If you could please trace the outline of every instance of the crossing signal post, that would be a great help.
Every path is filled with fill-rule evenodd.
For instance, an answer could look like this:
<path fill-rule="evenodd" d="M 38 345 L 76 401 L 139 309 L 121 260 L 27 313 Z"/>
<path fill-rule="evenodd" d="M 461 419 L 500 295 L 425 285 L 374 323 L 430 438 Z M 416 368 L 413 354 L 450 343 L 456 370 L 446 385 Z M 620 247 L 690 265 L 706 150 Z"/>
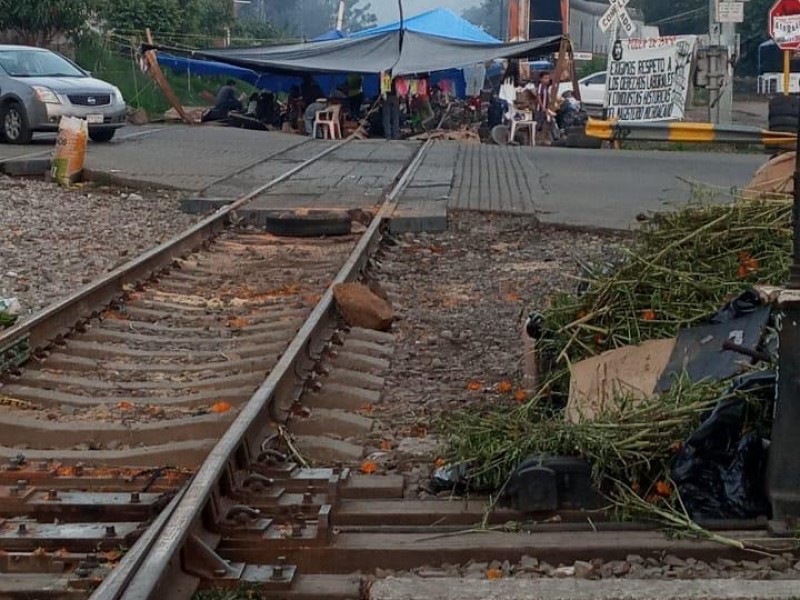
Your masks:
<path fill-rule="evenodd" d="M 793 228 L 794 236 L 793 257 L 788 288 L 779 299 L 779 333 L 780 346 L 778 380 L 778 389 L 769 458 L 768 475 L 768 489 L 773 514 L 772 528 L 775 533 L 792 535 L 800 521 L 800 439 L 796 433 L 800 423 L 800 134 L 797 138 L 794 183 Z M 789 54 L 800 47 L 800 0 L 778 0 L 769 12 L 770 35 L 785 53 L 784 94 L 789 94 Z M 796 103 L 800 123 L 800 98 Z"/>

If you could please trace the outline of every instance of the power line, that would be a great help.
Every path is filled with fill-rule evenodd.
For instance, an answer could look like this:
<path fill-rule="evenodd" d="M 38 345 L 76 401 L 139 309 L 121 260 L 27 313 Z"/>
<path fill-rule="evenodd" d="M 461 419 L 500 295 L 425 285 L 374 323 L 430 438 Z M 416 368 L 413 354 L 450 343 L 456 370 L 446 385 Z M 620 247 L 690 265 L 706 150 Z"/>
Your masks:
<path fill-rule="evenodd" d="M 667 24 L 685 21 L 694 18 L 695 15 L 708 12 L 708 6 L 704 6 L 702 7 L 674 15 L 649 23 L 649 25 L 656 25 Z"/>

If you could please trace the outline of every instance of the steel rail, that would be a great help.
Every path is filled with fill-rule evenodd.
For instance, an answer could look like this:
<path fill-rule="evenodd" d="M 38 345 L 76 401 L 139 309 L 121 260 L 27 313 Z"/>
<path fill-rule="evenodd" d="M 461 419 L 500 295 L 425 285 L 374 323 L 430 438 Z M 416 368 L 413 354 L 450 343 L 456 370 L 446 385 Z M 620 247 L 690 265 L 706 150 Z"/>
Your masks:
<path fill-rule="evenodd" d="M 94 594 L 107 598 L 118 598 L 120 593 L 127 587 L 150 550 L 157 537 L 163 529 L 184 495 L 188 486 L 186 483 L 179 491 L 124 556 L 119 563 L 95 590 Z"/>
<path fill-rule="evenodd" d="M 146 280 L 156 273 L 172 264 L 175 259 L 197 248 L 223 230 L 227 225 L 229 215 L 266 191 L 285 181 L 353 140 L 355 136 L 350 136 L 319 153 L 277 177 L 245 194 L 232 203 L 219 209 L 213 214 L 186 230 L 158 246 L 142 254 L 99 279 L 82 288 L 61 301 L 47 307 L 38 313 L 31 319 L 0 332 L 0 349 L 12 347 L 27 340 L 32 350 L 47 346 L 60 336 L 64 335 L 108 305 L 125 292 L 127 287 Z M 299 146 L 300 144 L 281 150 L 266 157 L 261 162 L 274 158 Z"/>
<path fill-rule="evenodd" d="M 413 177 L 432 143 L 429 139 L 419 150 L 393 188 L 385 197 L 382 207 L 317 305 L 267 378 L 244 407 L 235 421 L 216 445 L 191 481 L 188 489 L 152 547 L 151 551 L 122 595 L 94 593 L 89 600 L 144 600 L 162 597 L 159 589 L 168 573 L 180 559 L 180 551 L 190 532 L 201 517 L 203 510 L 231 460 L 243 444 L 259 435 L 271 414 L 271 407 L 277 391 L 294 386 L 296 364 L 304 359 L 304 352 L 326 329 L 330 320 L 335 318 L 333 288 L 338 284 L 354 280 L 368 261 L 371 249 L 380 241 L 382 221 L 390 216 L 396 205 L 396 199 Z"/>

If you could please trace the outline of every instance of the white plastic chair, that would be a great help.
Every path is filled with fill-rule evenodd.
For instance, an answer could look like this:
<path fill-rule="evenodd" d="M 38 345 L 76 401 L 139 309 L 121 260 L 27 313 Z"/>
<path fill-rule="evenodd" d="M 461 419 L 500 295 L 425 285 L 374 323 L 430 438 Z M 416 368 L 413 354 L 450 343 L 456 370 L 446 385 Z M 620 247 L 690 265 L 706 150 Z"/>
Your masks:
<path fill-rule="evenodd" d="M 312 137 L 316 139 L 319 130 L 323 133 L 325 139 L 333 139 L 338 140 L 342 137 L 340 120 L 341 106 L 335 105 L 323 110 L 317 111 L 312 131 Z"/>
<path fill-rule="evenodd" d="M 509 118 L 511 125 L 510 129 L 509 142 L 513 142 L 518 131 L 527 129 L 529 132 L 529 143 L 532 147 L 536 145 L 536 135 L 537 125 L 532 111 L 518 109 L 512 104 L 509 114 Z"/>

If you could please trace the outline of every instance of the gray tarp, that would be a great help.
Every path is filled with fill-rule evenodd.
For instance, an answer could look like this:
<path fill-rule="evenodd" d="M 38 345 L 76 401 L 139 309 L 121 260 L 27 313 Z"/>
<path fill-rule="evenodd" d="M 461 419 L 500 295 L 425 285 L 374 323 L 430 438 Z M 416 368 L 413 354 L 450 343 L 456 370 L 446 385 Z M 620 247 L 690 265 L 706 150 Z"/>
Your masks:
<path fill-rule="evenodd" d="M 533 57 L 557 51 L 561 40 L 560 36 L 510 44 L 489 44 L 461 41 L 407 31 L 403 35 L 403 46 L 400 52 L 400 31 L 392 31 L 384 34 L 362 38 L 349 38 L 340 40 L 246 49 L 207 50 L 194 52 L 192 57 L 209 59 L 259 71 L 286 73 L 316 72 L 325 73 L 339 72 L 373 74 L 388 71 L 397 76 L 462 68 L 495 59 Z"/>

